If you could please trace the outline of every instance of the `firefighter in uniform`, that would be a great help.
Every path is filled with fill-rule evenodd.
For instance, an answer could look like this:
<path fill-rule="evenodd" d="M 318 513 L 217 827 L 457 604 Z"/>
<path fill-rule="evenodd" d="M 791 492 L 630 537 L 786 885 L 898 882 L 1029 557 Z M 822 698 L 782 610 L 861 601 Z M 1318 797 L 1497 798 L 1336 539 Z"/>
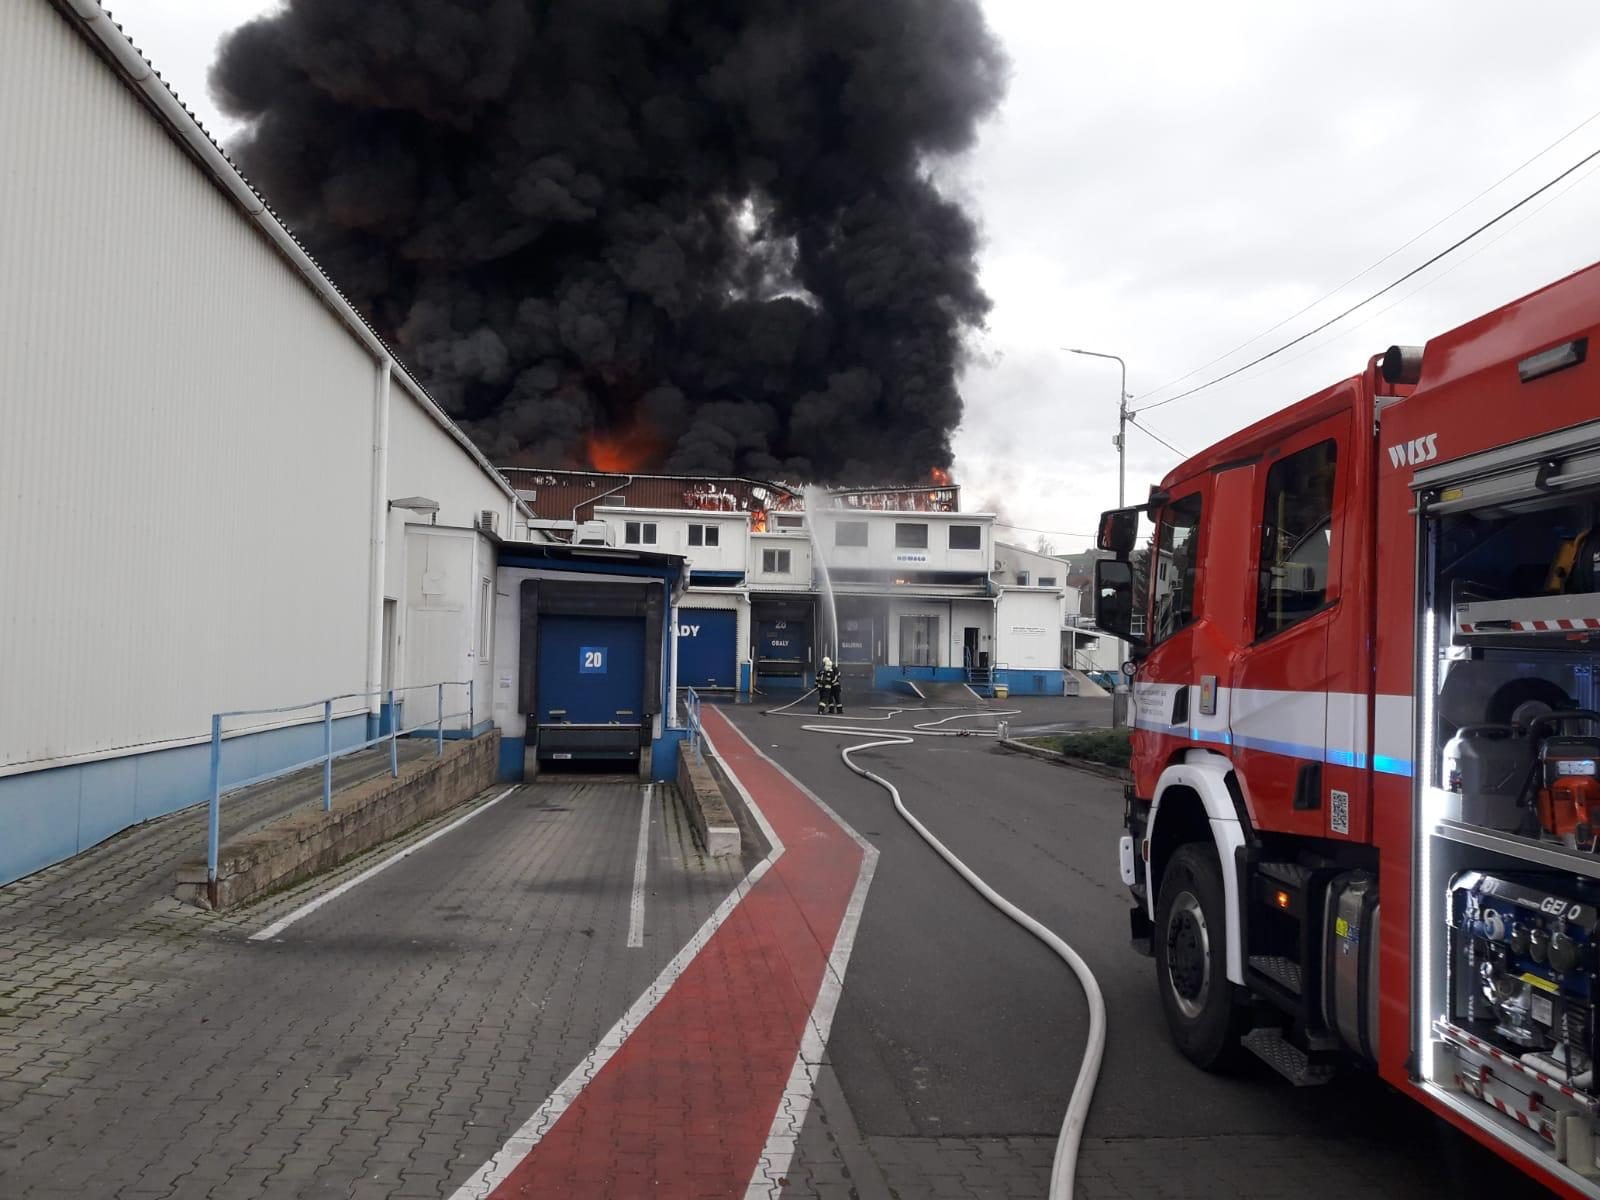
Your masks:
<path fill-rule="evenodd" d="M 843 713 L 841 683 L 841 673 L 830 657 L 824 657 L 821 668 L 817 675 L 818 713 Z"/>

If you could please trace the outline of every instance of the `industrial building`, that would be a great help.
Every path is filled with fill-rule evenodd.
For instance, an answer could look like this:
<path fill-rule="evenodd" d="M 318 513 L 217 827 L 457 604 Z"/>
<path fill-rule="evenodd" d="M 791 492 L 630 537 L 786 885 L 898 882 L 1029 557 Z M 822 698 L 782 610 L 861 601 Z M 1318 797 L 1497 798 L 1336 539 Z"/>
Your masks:
<path fill-rule="evenodd" d="M 212 714 L 259 709 L 226 720 L 219 772 L 224 786 L 321 753 L 323 702 L 332 700 L 336 746 L 354 746 L 387 719 L 418 726 L 436 712 L 443 683 L 455 736 L 500 724 L 504 773 L 519 778 L 545 730 L 546 759 L 601 751 L 665 777 L 671 718 L 672 609 L 683 559 L 645 548 L 578 555 L 529 528 L 532 513 L 347 301 L 107 15 L 93 0 L 15 0 L 0 6 L 0 316 L 8 371 L 0 454 L 0 883 L 63 859 L 135 823 L 207 797 Z M 598 734 L 551 726 L 605 726 Z"/>
<path fill-rule="evenodd" d="M 997 539 L 993 514 L 961 512 L 958 486 L 801 490 L 783 483 L 735 478 L 574 471 L 506 465 L 501 470 L 535 515 L 534 528 L 543 535 L 590 546 L 663 551 L 684 557 L 688 578 L 678 618 L 677 684 L 747 693 L 808 687 L 820 656 L 835 645 L 843 673 L 863 685 L 887 690 L 920 680 L 965 681 L 982 690 L 1003 682 L 1013 694 L 1063 694 L 1080 671 L 1114 669 L 1118 647 L 1083 625 L 1080 590 L 1067 584 L 1068 563 Z M 826 627 L 830 591 L 840 624 L 835 637 Z"/>
<path fill-rule="evenodd" d="M 1078 600 L 1025 556 L 995 540 L 992 516 L 960 513 L 956 488 L 831 493 L 810 512 L 799 490 L 776 482 L 495 468 L 481 455 L 290 232 L 94 0 L 18 0 L 0 6 L 0 262 L 0 311 L 10 383 L 1 396 L 0 493 L 0 884 L 53 864 L 137 823 L 208 798 L 212 719 L 223 713 L 218 774 L 223 788 L 321 754 L 326 703 L 336 750 L 356 746 L 386 727 L 420 728 L 444 708 L 448 737 L 500 729 L 502 774 L 509 778 L 596 757 L 662 780 L 673 774 L 672 747 L 684 734 L 675 699 L 683 686 L 747 693 L 807 686 L 818 658 L 820 575 L 812 545 L 823 546 L 839 605 L 838 655 L 857 680 L 885 688 L 926 678 L 1008 682 L 1015 692 L 1062 692 L 1061 635 Z"/>

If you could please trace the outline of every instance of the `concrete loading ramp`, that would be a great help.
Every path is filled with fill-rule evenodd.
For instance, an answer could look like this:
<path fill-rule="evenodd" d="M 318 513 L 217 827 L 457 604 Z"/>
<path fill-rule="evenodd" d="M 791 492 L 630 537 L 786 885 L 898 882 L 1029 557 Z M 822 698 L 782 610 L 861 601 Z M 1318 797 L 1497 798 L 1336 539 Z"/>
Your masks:
<path fill-rule="evenodd" d="M 1084 672 L 1076 670 L 1068 670 L 1067 675 L 1068 679 L 1075 679 L 1078 683 L 1078 697 L 1084 697 L 1105 698 L 1112 694 L 1092 679 Z"/>
<path fill-rule="evenodd" d="M 975 692 L 965 682 L 916 680 L 903 680 L 924 700 L 937 704 L 947 704 L 965 707 L 976 705 L 987 705 L 989 701 Z"/>

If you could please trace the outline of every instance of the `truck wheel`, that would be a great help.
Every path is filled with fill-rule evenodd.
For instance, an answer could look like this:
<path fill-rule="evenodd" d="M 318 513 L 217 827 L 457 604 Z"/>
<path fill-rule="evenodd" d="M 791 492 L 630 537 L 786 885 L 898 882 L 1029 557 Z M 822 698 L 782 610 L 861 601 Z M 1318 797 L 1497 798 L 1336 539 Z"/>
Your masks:
<path fill-rule="evenodd" d="M 1226 976 L 1226 923 L 1224 891 L 1214 849 L 1193 842 L 1179 847 L 1167 864 L 1159 889 L 1153 940 L 1159 991 L 1172 1038 L 1183 1054 L 1205 1070 L 1226 1070 L 1244 1057 L 1239 1039 L 1245 1031 L 1247 1010 L 1235 1003 L 1234 988 Z"/>

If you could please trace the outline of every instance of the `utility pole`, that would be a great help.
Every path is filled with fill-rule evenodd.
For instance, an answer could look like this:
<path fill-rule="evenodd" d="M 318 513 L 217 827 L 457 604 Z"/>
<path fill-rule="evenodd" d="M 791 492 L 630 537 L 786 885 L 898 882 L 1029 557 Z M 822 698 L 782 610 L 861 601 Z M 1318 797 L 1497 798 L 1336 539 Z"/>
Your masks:
<path fill-rule="evenodd" d="M 1118 362 L 1120 371 L 1118 419 L 1118 432 L 1113 439 L 1119 455 L 1119 476 L 1118 507 L 1125 507 L 1126 426 L 1129 419 L 1135 414 L 1128 409 L 1127 402 L 1130 397 L 1126 390 L 1126 365 L 1123 359 L 1115 355 L 1081 349 L 1062 347 L 1069 352 L 1080 355 L 1108 359 Z"/>

